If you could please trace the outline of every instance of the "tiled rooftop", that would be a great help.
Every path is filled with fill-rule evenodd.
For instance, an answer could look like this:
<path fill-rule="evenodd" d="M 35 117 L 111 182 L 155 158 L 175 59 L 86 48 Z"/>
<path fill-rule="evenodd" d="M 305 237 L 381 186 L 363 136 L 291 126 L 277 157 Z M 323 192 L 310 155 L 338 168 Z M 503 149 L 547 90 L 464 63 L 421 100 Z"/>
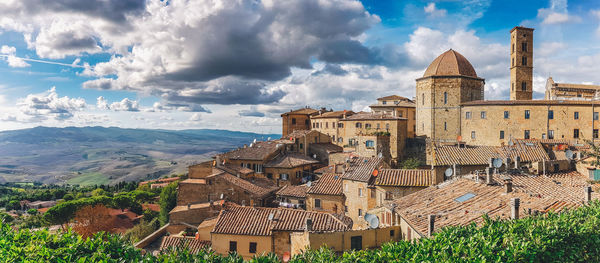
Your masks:
<path fill-rule="evenodd" d="M 216 225 L 211 233 L 264 236 L 271 235 L 273 231 L 297 231 L 295 232 L 305 231 L 306 227 L 305 223 L 307 218 L 312 219 L 313 225 L 312 232 L 322 232 L 345 231 L 352 228 L 332 214 L 294 209 L 280 208 L 250 207 L 245 207 L 232 207 L 222 210 Z M 272 214 L 272 220 L 268 219 Z"/>
<path fill-rule="evenodd" d="M 355 113 L 353 111 L 349 111 L 343 110 L 345 111 L 337 111 L 327 112 L 317 115 L 315 115 L 311 117 L 312 119 L 329 118 L 342 118 L 344 115 L 349 116 Z"/>
<path fill-rule="evenodd" d="M 318 181 L 312 182 L 312 184 L 308 191 L 309 194 L 336 195 L 343 195 L 342 180 L 342 176 L 338 174 L 331 173 L 327 173 L 322 175 Z"/>
<path fill-rule="evenodd" d="M 277 191 L 276 195 L 281 196 L 287 196 L 301 198 L 305 198 L 308 190 L 310 188 L 305 184 L 301 185 L 297 185 L 295 186 L 291 185 L 287 185 L 282 188 L 278 191 Z"/>
<path fill-rule="evenodd" d="M 462 55 L 454 50 L 450 49 L 439 56 L 429 65 L 424 74 L 423 77 L 438 76 L 464 76 L 469 77 L 478 78 L 474 68 L 468 60 Z"/>
<path fill-rule="evenodd" d="M 312 143 L 314 144 L 310 144 L 309 148 L 312 150 L 319 151 L 323 151 L 328 153 L 332 153 L 343 152 L 343 147 L 336 145 L 332 143 Z"/>
<path fill-rule="evenodd" d="M 276 191 L 278 188 L 273 182 L 267 179 L 256 178 L 249 180 L 243 179 L 235 176 L 228 173 L 223 173 L 218 175 L 230 183 L 239 187 L 243 189 L 253 195 L 258 197 L 262 197 L 270 194 Z"/>
<path fill-rule="evenodd" d="M 285 153 L 281 154 L 269 162 L 264 165 L 265 167 L 282 168 L 292 168 L 307 165 L 316 164 L 320 162 L 309 157 L 299 153 Z"/>
<path fill-rule="evenodd" d="M 532 177 L 524 175 L 512 175 L 513 191 L 506 194 L 504 179 L 507 175 L 493 175 L 494 185 L 487 185 L 484 178 L 480 178 L 478 183 L 474 178 L 464 177 L 445 182 L 439 185 L 430 187 L 390 202 L 396 205 L 396 211 L 412 226 L 424 236 L 427 232 L 427 215 L 436 215 L 435 227 L 436 231 L 445 226 L 466 225 L 473 222 L 482 223 L 482 215 L 487 214 L 491 217 L 510 218 L 510 198 L 520 197 L 520 217 L 530 216 L 524 211 L 533 210 L 544 212 L 553 210 L 558 212 L 565 208 L 576 207 L 582 204 L 584 200 L 584 194 L 583 187 L 587 185 L 587 178 L 573 171 L 572 173 Z"/>
<path fill-rule="evenodd" d="M 368 182 L 372 176 L 373 170 L 381 168 L 383 164 L 383 158 L 379 157 L 368 157 L 370 158 L 362 157 L 354 157 L 354 156 L 349 159 L 349 168 L 345 170 L 345 171 L 342 177 L 345 179 L 357 181 Z"/>
<path fill-rule="evenodd" d="M 374 184 L 380 186 L 399 186 L 410 187 L 414 186 L 418 187 L 429 186 L 431 185 L 432 177 L 432 170 L 426 169 L 383 169 L 379 171 Z"/>
<path fill-rule="evenodd" d="M 251 147 L 249 146 L 244 148 L 240 148 L 223 154 L 222 156 L 228 159 L 237 160 L 263 160 L 270 155 L 275 153 L 278 149 L 277 147 L 280 143 L 273 141 L 262 141 L 254 143 Z"/>
<path fill-rule="evenodd" d="M 317 110 L 310 108 L 300 108 L 302 109 L 292 110 L 288 112 L 283 113 L 281 116 L 283 116 L 291 114 L 297 114 L 312 115 L 318 113 L 318 110 Z"/>
<path fill-rule="evenodd" d="M 174 250 L 187 248 L 189 253 L 197 253 L 202 249 L 206 247 L 210 247 L 212 241 L 206 240 L 197 240 L 193 237 L 171 236 L 165 236 L 162 240 L 160 246 L 161 251 L 165 250 L 170 249 Z"/>
<path fill-rule="evenodd" d="M 477 146 L 465 145 L 463 148 L 456 145 L 436 145 L 434 154 L 435 158 L 435 165 L 451 165 L 455 164 L 464 165 L 484 165 L 489 163 L 490 158 L 505 158 L 509 157 L 514 160 L 518 155 L 522 161 L 528 162 L 533 161 L 549 160 L 550 158 L 543 147 L 540 142 L 535 141 L 513 140 L 515 144 L 496 147 L 497 146 Z"/>
<path fill-rule="evenodd" d="M 358 112 L 344 119 L 341 120 L 343 121 L 347 121 L 366 120 L 404 120 L 407 118 L 398 117 L 387 114 L 368 112 Z"/>

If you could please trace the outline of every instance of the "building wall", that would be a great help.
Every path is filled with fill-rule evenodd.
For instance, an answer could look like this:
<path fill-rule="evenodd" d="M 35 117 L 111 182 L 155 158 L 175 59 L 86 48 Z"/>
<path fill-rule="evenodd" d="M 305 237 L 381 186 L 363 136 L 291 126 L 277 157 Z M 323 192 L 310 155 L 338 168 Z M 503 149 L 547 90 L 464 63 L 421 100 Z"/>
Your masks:
<path fill-rule="evenodd" d="M 600 108 L 595 107 L 591 104 L 553 105 L 519 105 L 485 105 L 463 106 L 461 115 L 462 121 L 462 138 L 466 143 L 474 145 L 487 145 L 496 146 L 508 143 L 510 138 L 520 139 L 524 138 L 525 130 L 529 130 L 531 139 L 540 139 L 547 138 L 550 131 L 554 132 L 554 139 L 574 139 L 574 129 L 579 129 L 579 139 L 584 140 L 593 140 L 593 130 L 599 128 L 599 120 L 593 121 L 593 112 L 599 112 Z M 483 111 L 486 111 L 487 119 L 481 119 L 479 113 Z M 551 109 L 554 113 L 554 119 L 548 119 L 548 113 Z M 525 110 L 530 110 L 530 118 L 525 120 Z M 504 111 L 509 111 L 509 118 L 504 119 Z M 471 112 L 471 119 L 465 119 L 467 112 Z M 504 131 L 504 139 L 500 139 L 500 131 Z M 579 119 L 574 119 L 575 112 L 579 112 Z M 475 138 L 472 138 L 471 133 L 475 131 Z"/>
<path fill-rule="evenodd" d="M 302 184 L 302 176 L 308 173 L 312 173 L 312 165 L 303 165 L 305 166 L 300 166 L 292 168 L 281 168 L 265 167 L 265 176 L 269 179 L 273 180 L 278 186 L 291 185 L 298 185 Z M 288 174 L 289 180 L 285 180 L 281 179 L 281 174 Z M 297 173 L 300 173 L 298 178 Z"/>
<path fill-rule="evenodd" d="M 399 117 L 406 118 L 407 120 L 407 128 L 406 130 L 407 138 L 414 138 L 416 133 L 416 111 L 415 107 L 391 106 L 389 107 L 371 107 L 373 113 L 381 113 L 388 114 Z"/>
<path fill-rule="evenodd" d="M 203 222 L 206 218 L 210 218 L 218 215 L 221 209 L 221 205 L 216 205 L 212 206 L 208 206 L 200 208 L 194 209 L 188 209 L 180 211 L 174 212 L 169 212 L 169 223 L 172 225 L 176 225 L 184 223 L 195 225 L 198 225 Z"/>
<path fill-rule="evenodd" d="M 289 113 L 285 115 L 282 115 L 282 136 L 284 137 L 296 130 L 310 130 L 311 125 L 310 120 L 310 115 L 306 114 L 291 114 Z M 294 121 L 295 119 L 295 124 L 293 123 Z"/>
<path fill-rule="evenodd" d="M 252 194 L 222 178 L 221 176 L 217 175 L 206 179 L 206 184 L 186 183 L 180 181 L 178 193 L 177 205 L 183 205 L 201 203 L 217 200 L 220 200 L 221 193 L 224 199 L 240 204 L 262 206 L 271 206 L 270 202 L 274 199 L 274 196 L 270 196 L 265 198 L 261 198 L 253 195 Z"/>
<path fill-rule="evenodd" d="M 386 198 L 386 193 L 389 192 L 392 194 L 392 199 L 397 199 L 416 192 L 423 189 L 428 188 L 426 187 L 409 187 L 383 186 L 376 186 L 377 192 L 377 206 L 381 206 L 387 199 Z"/>
<path fill-rule="evenodd" d="M 345 197 L 342 195 L 328 195 L 312 194 L 308 194 L 306 201 L 306 211 L 322 211 L 334 213 L 344 213 Z M 321 202 L 321 208 L 317 208 L 314 206 L 315 202 L 315 199 L 319 199 Z"/>
<path fill-rule="evenodd" d="M 305 232 L 301 233 L 292 233 L 291 238 L 292 255 L 298 254 L 307 247 L 313 250 L 315 250 L 325 246 L 336 252 L 348 251 L 352 249 L 351 244 L 351 237 L 362 236 L 362 249 L 368 249 L 377 248 L 388 242 L 401 240 L 400 227 L 396 226 L 390 226 L 390 227 L 360 230 L 354 230 L 343 232 L 315 233 L 309 233 Z M 390 236 L 392 229 L 394 235 Z"/>
<path fill-rule="evenodd" d="M 420 233 L 415 230 L 404 218 L 400 217 L 400 225 L 402 236 L 401 235 L 401 240 L 409 241 L 418 239 L 422 237 Z M 426 218 L 423 220 L 427 220 Z M 426 233 L 423 234 L 426 235 Z"/>
<path fill-rule="evenodd" d="M 367 139 L 375 141 L 375 134 L 379 132 L 389 132 L 390 136 L 389 140 L 391 157 L 396 161 L 403 158 L 403 153 L 406 137 L 406 130 L 407 120 L 403 119 L 394 119 L 392 120 L 343 120 L 344 125 L 344 129 L 339 136 L 343 138 L 344 146 L 346 148 L 352 147 L 359 155 L 362 153 L 367 155 L 362 155 L 360 156 L 368 157 L 376 156 L 378 154 L 373 155 L 373 149 L 366 149 L 365 143 Z M 358 141 L 357 145 L 349 145 L 350 139 Z M 361 123 L 361 128 L 356 127 L 357 123 Z M 372 128 L 366 128 L 366 124 L 370 124 Z"/>
<path fill-rule="evenodd" d="M 477 100 L 483 100 L 483 80 L 464 77 L 429 77 L 422 79 L 418 79 L 416 88 L 417 96 L 417 136 L 424 135 L 435 140 L 444 141 L 456 141 L 461 129 L 460 118 L 460 104 L 466 102 Z"/>
<path fill-rule="evenodd" d="M 255 255 L 266 254 L 273 251 L 272 248 L 273 243 L 271 236 L 258 236 L 236 235 L 221 234 L 211 233 L 211 245 L 213 250 L 217 253 L 223 255 L 228 255 L 229 251 L 229 242 L 233 241 L 237 242 L 237 253 L 242 256 L 245 260 L 249 260 Z M 257 253 L 249 253 L 249 246 L 250 242 L 257 242 Z"/>
<path fill-rule="evenodd" d="M 193 179 L 201 179 L 206 177 L 212 174 L 213 168 L 213 161 L 209 161 L 194 165 L 188 167 L 188 178 Z"/>
<path fill-rule="evenodd" d="M 532 100 L 532 80 L 533 58 L 533 30 L 529 29 L 516 27 L 511 32 L 511 44 L 510 55 L 511 59 L 510 64 L 510 73 L 511 77 L 510 88 L 510 100 Z M 522 57 L 527 57 L 527 65 L 522 65 Z M 526 51 L 522 51 L 522 42 L 527 45 Z M 522 91 L 522 82 L 526 82 L 526 90 Z"/>
<path fill-rule="evenodd" d="M 208 202 L 209 198 L 208 194 L 212 192 L 212 187 L 206 184 L 196 183 L 187 183 L 183 181 L 178 184 L 177 205 L 183 205 L 201 203 Z M 218 197 L 211 196 L 214 201 Z"/>
<path fill-rule="evenodd" d="M 242 164 L 249 169 L 252 169 L 256 172 L 254 173 L 249 176 L 254 177 L 264 177 L 264 165 L 266 162 L 266 160 L 245 160 L 233 159 L 230 159 L 226 160 L 226 164 L 234 166 L 242 167 Z M 262 168 L 262 172 L 260 172 L 261 170 L 256 166 L 263 166 Z M 248 178 L 243 178 L 246 179 Z"/>
<path fill-rule="evenodd" d="M 327 135 L 331 138 L 331 142 L 339 146 L 343 146 L 343 142 L 338 142 L 338 139 L 343 128 L 344 127 L 339 127 L 340 119 L 342 118 L 324 118 L 317 115 L 311 121 L 311 130 L 315 130 Z"/>
<path fill-rule="evenodd" d="M 345 197 L 346 197 L 345 204 L 347 208 L 346 216 L 350 217 L 354 221 L 353 229 L 359 229 L 366 228 L 367 224 L 363 217 L 369 209 L 369 202 L 370 190 L 367 184 L 368 183 L 356 181 L 343 179 L 343 189 Z M 359 189 L 362 189 L 362 195 L 359 195 Z M 361 216 L 358 215 L 359 209 L 362 211 Z"/>

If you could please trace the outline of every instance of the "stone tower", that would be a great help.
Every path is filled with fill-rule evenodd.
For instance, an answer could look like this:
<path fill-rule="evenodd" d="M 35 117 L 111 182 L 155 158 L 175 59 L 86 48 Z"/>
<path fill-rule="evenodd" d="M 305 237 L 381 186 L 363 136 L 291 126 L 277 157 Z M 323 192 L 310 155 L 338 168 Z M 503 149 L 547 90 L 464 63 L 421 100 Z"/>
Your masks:
<path fill-rule="evenodd" d="M 515 27 L 511 30 L 510 63 L 510 100 L 531 100 L 533 91 L 532 88 L 533 53 L 533 28 Z"/>
<path fill-rule="evenodd" d="M 454 50 L 450 49 L 435 59 L 429 66 L 422 77 L 416 80 L 416 106 L 417 118 L 416 131 L 418 136 L 424 135 L 431 139 L 438 141 L 456 141 L 460 133 L 461 103 L 484 99 L 484 79 L 478 77 L 471 63 L 463 56 Z"/>

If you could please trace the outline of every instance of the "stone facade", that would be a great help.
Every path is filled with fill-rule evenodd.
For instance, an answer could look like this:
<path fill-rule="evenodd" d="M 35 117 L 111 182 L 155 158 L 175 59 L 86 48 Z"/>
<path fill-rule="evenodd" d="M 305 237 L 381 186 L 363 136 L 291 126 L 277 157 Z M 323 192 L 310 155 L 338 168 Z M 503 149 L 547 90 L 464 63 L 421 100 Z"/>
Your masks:
<path fill-rule="evenodd" d="M 377 134 L 384 134 L 389 135 L 389 150 L 392 160 L 396 162 L 402 159 L 404 154 L 403 150 L 405 145 L 407 126 L 407 119 L 394 117 L 387 119 L 346 119 L 342 120 L 344 127 L 338 138 L 344 143 L 344 149 L 353 149 L 359 156 L 368 157 L 378 156 L 378 149 L 388 148 L 383 145 L 376 146 L 377 138 Z M 373 146 L 369 143 L 367 141 L 372 141 Z"/>
<path fill-rule="evenodd" d="M 346 212 L 346 216 L 350 217 L 353 221 L 353 229 L 363 229 L 368 227 L 367 223 L 364 219 L 364 214 L 374 206 L 369 206 L 369 203 L 373 203 L 371 196 L 371 190 L 367 182 L 365 182 L 343 179 L 343 188 L 344 194 L 346 198 L 345 202 Z"/>
<path fill-rule="evenodd" d="M 206 177 L 212 174 L 213 170 L 213 161 L 209 161 L 198 164 L 189 166 L 188 169 L 188 178 L 195 179 L 201 179 Z"/>
<path fill-rule="evenodd" d="M 573 84 L 567 83 L 555 83 L 551 76 L 547 80 L 546 84 L 545 99 L 548 100 L 592 100 L 596 99 L 599 95 L 600 91 L 600 86 L 596 85 Z"/>
<path fill-rule="evenodd" d="M 235 242 L 237 248 L 236 252 L 246 260 L 250 259 L 254 256 L 268 253 L 273 251 L 273 236 L 261 236 L 241 235 L 223 234 L 211 233 L 211 248 L 217 253 L 223 255 L 229 254 L 230 242 Z M 250 242 L 256 243 L 256 252 L 251 254 L 250 249 Z"/>
<path fill-rule="evenodd" d="M 301 166 L 290 168 L 276 168 L 266 167 L 264 173 L 267 179 L 273 180 L 277 186 L 294 185 L 298 185 L 304 183 L 301 179 L 307 175 L 312 174 L 313 168 L 314 165 L 310 164 L 308 165 Z"/>
<path fill-rule="evenodd" d="M 309 130 L 311 126 L 310 116 L 318 113 L 318 111 L 307 107 L 300 109 L 284 113 L 281 115 L 282 119 L 282 136 L 284 137 L 296 130 Z"/>
<path fill-rule="evenodd" d="M 505 103 L 505 101 L 490 101 L 478 103 L 470 103 L 462 106 L 462 138 L 467 144 L 496 146 L 508 143 L 510 138 L 521 139 L 526 139 L 527 135 L 530 139 L 573 139 L 588 140 L 597 140 L 600 124 L 598 117 L 600 109 L 591 102 L 579 101 L 519 101 L 512 103 Z M 486 118 L 481 118 L 484 111 Z"/>
<path fill-rule="evenodd" d="M 308 194 L 306 201 L 306 211 L 322 211 L 339 214 L 344 214 L 344 209 L 345 199 L 344 195 L 334 195 L 312 194 Z M 315 205 L 317 198 L 319 201 L 320 207 L 316 207 Z"/>
<path fill-rule="evenodd" d="M 516 27 L 511 30 L 510 69 L 510 100 L 531 100 L 533 92 L 533 80 L 532 76 L 533 66 L 533 28 Z"/>
<path fill-rule="evenodd" d="M 455 141 L 460 133 L 461 124 L 460 121 L 460 104 L 466 102 L 484 99 L 483 94 L 484 80 L 478 78 L 458 76 L 432 76 L 418 79 L 417 80 L 416 90 L 417 96 L 417 136 L 423 135 L 438 141 Z"/>

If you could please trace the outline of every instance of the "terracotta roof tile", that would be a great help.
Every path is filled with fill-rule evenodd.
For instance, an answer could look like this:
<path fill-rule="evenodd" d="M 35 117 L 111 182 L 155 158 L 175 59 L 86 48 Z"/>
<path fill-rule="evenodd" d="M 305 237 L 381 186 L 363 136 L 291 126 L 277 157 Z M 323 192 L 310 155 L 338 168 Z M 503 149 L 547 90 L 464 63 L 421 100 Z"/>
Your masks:
<path fill-rule="evenodd" d="M 383 169 L 379 170 L 378 174 L 375 180 L 375 185 L 382 186 L 404 186 L 408 187 L 413 186 L 421 187 L 424 186 L 430 186 L 432 177 L 432 170 L 424 169 Z"/>
<path fill-rule="evenodd" d="M 396 95 L 389 95 L 391 96 L 386 96 L 378 98 L 376 99 L 379 100 L 403 100 L 407 101 L 405 100 L 411 101 L 410 99 L 402 96 Z"/>
<path fill-rule="evenodd" d="M 223 154 L 221 155 L 227 159 L 238 160 L 263 160 L 277 151 L 278 151 L 277 145 L 281 144 L 275 141 L 274 141 L 261 141 L 257 142 L 250 147 L 240 148 Z"/>
<path fill-rule="evenodd" d="M 294 110 L 281 114 L 281 116 L 289 115 L 291 114 L 295 114 L 312 115 L 318 113 L 318 110 L 317 110 L 310 108 L 299 108 L 301 109 Z"/>
<path fill-rule="evenodd" d="M 279 188 L 268 179 L 255 178 L 250 180 L 246 180 L 235 176 L 228 173 L 224 173 L 220 175 L 220 176 L 232 184 L 237 186 L 243 189 L 253 195 L 258 197 L 262 197 L 271 194 Z"/>
<path fill-rule="evenodd" d="M 352 156 L 349 160 L 350 161 L 348 169 L 346 169 L 342 177 L 345 179 L 357 181 L 367 182 L 371 179 L 373 171 L 382 167 L 384 162 L 382 157 L 372 157 L 368 158 L 364 157 L 356 157 Z"/>
<path fill-rule="evenodd" d="M 510 176 L 513 184 L 513 191 L 505 194 L 504 178 L 508 175 L 493 175 L 493 181 L 497 183 L 493 185 L 486 185 L 481 177 L 477 183 L 474 179 L 464 177 L 445 182 L 436 186 L 432 186 L 425 189 L 392 201 L 400 215 L 413 227 L 423 235 L 427 234 L 427 215 L 436 215 L 435 228 L 439 229 L 446 226 L 465 225 L 472 223 L 479 223 L 483 221 L 482 215 L 487 214 L 491 217 L 510 218 L 510 199 L 516 197 L 520 199 L 520 217 L 530 216 L 523 211 L 534 210 L 545 212 L 552 210 L 558 212 L 565 208 L 576 207 L 582 204 L 584 199 L 583 186 L 587 185 L 587 178 L 577 173 L 569 173 L 555 176 L 537 176 L 533 177 L 522 175 L 516 175 Z M 593 198 L 598 198 L 596 193 Z"/>
<path fill-rule="evenodd" d="M 281 196 L 288 196 L 300 198 L 305 198 L 308 190 L 309 188 L 308 186 L 304 184 L 305 185 L 297 185 L 295 186 L 291 185 L 287 185 L 282 188 L 278 191 L 277 191 L 276 195 Z"/>
<path fill-rule="evenodd" d="M 323 174 L 319 180 L 315 182 L 314 181 L 308 191 L 308 194 L 312 194 L 335 195 L 343 195 L 342 176 L 338 174 L 329 173 L 327 174 Z"/>
<path fill-rule="evenodd" d="M 343 152 L 343 147 L 336 145 L 332 143 L 314 143 L 309 145 L 309 149 L 312 151 L 321 151 L 329 153 L 332 153 Z"/>
<path fill-rule="evenodd" d="M 435 161 L 434 165 L 451 165 L 455 164 L 464 165 L 483 165 L 488 164 L 490 158 L 505 158 L 509 157 L 514 160 L 518 155 L 521 160 L 526 162 L 546 160 L 550 159 L 543 146 L 538 142 L 532 142 L 521 140 L 513 140 L 515 145 L 495 146 L 477 146 L 465 145 L 463 148 L 455 145 L 434 145 L 434 151 Z"/>
<path fill-rule="evenodd" d="M 160 246 L 160 251 L 170 249 L 176 250 L 177 248 L 182 249 L 186 248 L 191 253 L 196 253 L 205 248 L 210 247 L 212 241 L 208 240 L 197 240 L 192 237 L 170 236 L 165 236 L 162 240 Z"/>
<path fill-rule="evenodd" d="M 303 138 L 304 137 L 308 134 L 312 132 L 316 132 L 317 131 L 309 130 L 294 130 L 294 131 L 290 133 L 284 137 L 281 137 L 285 139 L 291 138 L 295 138 L 295 139 L 299 138 Z"/>
<path fill-rule="evenodd" d="M 348 117 L 344 119 L 341 120 L 343 121 L 347 121 L 366 120 L 406 120 L 406 118 L 398 117 L 392 115 L 380 113 L 366 112 L 358 112 L 353 115 Z"/>
<path fill-rule="evenodd" d="M 320 162 L 309 157 L 299 153 L 285 153 L 281 154 L 272 160 L 264 165 L 265 167 L 282 168 L 293 168 L 295 167 L 319 163 Z"/>
<path fill-rule="evenodd" d="M 313 222 L 313 232 L 321 232 L 344 231 L 348 230 L 352 226 L 349 226 L 332 214 L 327 213 L 283 208 L 247 207 L 231 207 L 221 211 L 219 218 L 215 227 L 211 233 L 226 234 L 247 235 L 264 236 L 271 235 L 272 231 L 304 231 L 306 219 L 311 218 Z M 269 220 L 269 215 L 272 215 L 272 220 Z"/>
<path fill-rule="evenodd" d="M 454 50 L 450 49 L 439 56 L 429 65 L 424 74 L 423 77 L 438 76 L 465 76 L 469 77 L 478 78 L 474 68 L 468 60 L 462 55 Z"/>
<path fill-rule="evenodd" d="M 327 112 L 317 115 L 312 116 L 311 119 L 332 118 L 342 118 L 344 115 L 349 116 L 353 115 L 355 113 L 352 111 L 348 111 L 344 110 L 342 111 L 337 111 Z"/>
<path fill-rule="evenodd" d="M 335 171 L 335 165 L 331 165 L 327 166 L 314 170 L 313 173 L 317 174 L 334 173 Z"/>

